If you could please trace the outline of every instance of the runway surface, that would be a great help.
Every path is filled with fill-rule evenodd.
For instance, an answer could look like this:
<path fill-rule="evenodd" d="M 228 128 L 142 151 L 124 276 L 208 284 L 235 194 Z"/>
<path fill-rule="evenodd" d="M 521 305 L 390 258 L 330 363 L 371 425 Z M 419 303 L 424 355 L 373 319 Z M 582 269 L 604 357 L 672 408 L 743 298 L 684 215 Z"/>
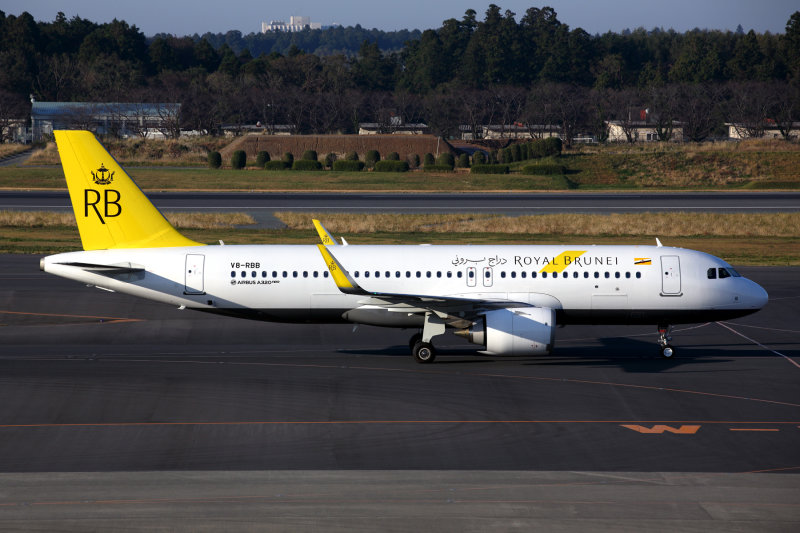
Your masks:
<path fill-rule="evenodd" d="M 570 327 L 557 330 L 555 351 L 547 358 L 494 358 L 476 355 L 474 347 L 448 335 L 438 344 L 442 354 L 432 366 L 414 364 L 406 345 L 410 332 L 365 327 L 267 324 L 194 313 L 82 286 L 38 271 L 38 257 L 0 255 L 0 527 L 59 520 L 77 530 L 88 524 L 110 527 L 121 513 L 139 527 L 167 523 L 213 529 L 218 517 L 238 518 L 240 526 L 275 523 L 286 529 L 406 529 L 417 526 L 450 530 L 476 530 L 520 524 L 566 529 L 661 530 L 690 527 L 707 530 L 794 530 L 800 519 L 800 268 L 739 268 L 769 291 L 770 303 L 760 313 L 730 322 L 681 326 L 674 332 L 675 359 L 657 358 L 655 327 Z"/>

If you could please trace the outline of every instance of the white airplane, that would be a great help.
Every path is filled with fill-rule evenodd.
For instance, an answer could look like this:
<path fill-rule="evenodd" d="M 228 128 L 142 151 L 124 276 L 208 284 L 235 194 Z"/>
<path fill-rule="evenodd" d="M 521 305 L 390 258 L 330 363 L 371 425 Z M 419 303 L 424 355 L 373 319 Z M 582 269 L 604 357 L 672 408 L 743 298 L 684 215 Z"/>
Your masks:
<path fill-rule="evenodd" d="M 427 364 L 436 358 L 432 340 L 452 327 L 455 333 L 484 348 L 481 353 L 496 355 L 545 355 L 553 349 L 555 326 L 571 324 L 652 324 L 658 327 L 661 356 L 668 358 L 674 354 L 668 333 L 674 324 L 730 319 L 754 313 L 764 306 L 769 298 L 763 287 L 743 277 L 721 259 L 699 251 L 659 246 L 461 245 L 341 245 L 315 220 L 323 245 L 266 245 L 206 246 L 188 239 L 176 231 L 89 131 L 55 131 L 55 136 L 84 250 L 43 257 L 41 270 L 107 290 L 129 294 L 185 308 L 264 321 L 324 323 L 346 322 L 419 330 L 409 342 L 415 360 Z"/>

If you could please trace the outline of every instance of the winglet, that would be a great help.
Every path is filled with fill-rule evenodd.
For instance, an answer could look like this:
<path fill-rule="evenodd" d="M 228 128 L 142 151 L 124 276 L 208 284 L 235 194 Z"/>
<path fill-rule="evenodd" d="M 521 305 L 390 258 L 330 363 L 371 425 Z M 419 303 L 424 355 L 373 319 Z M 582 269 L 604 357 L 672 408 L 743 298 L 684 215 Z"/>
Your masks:
<path fill-rule="evenodd" d="M 658 247 L 663 247 L 663 246 L 660 240 L 656 237 L 657 248 Z"/>
<path fill-rule="evenodd" d="M 325 246 L 319 243 L 317 246 L 321 253 L 331 275 L 334 281 L 341 292 L 348 294 L 369 294 L 363 290 Z"/>
<path fill-rule="evenodd" d="M 334 238 L 322 224 L 319 220 L 315 219 L 311 219 L 319 236 L 321 240 L 323 245 L 328 246 L 338 245 L 337 244 Z"/>

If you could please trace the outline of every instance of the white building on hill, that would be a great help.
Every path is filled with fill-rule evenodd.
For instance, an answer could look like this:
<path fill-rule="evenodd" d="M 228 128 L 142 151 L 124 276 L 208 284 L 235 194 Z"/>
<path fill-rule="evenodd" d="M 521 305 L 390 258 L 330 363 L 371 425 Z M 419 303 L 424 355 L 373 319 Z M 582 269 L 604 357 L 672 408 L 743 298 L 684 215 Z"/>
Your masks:
<path fill-rule="evenodd" d="M 313 30 L 318 29 L 322 29 L 322 24 L 317 22 L 312 22 L 309 16 L 291 16 L 288 24 L 283 21 L 272 20 L 268 23 L 262 22 L 261 28 L 262 33 L 275 32 L 297 32 L 302 31 L 307 27 Z"/>

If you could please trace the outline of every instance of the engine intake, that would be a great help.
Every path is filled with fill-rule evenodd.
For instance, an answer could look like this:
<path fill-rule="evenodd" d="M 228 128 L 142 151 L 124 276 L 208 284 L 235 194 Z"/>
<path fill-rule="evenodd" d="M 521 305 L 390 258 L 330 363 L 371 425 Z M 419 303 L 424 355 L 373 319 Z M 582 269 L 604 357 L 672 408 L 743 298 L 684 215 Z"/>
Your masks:
<path fill-rule="evenodd" d="M 493 355 L 538 355 L 550 353 L 553 345 L 555 326 L 555 312 L 552 308 L 540 307 L 519 307 L 489 311 L 469 327 L 455 332 L 456 334 L 465 338 L 470 342 L 485 346 L 486 350 L 482 352 Z"/>

